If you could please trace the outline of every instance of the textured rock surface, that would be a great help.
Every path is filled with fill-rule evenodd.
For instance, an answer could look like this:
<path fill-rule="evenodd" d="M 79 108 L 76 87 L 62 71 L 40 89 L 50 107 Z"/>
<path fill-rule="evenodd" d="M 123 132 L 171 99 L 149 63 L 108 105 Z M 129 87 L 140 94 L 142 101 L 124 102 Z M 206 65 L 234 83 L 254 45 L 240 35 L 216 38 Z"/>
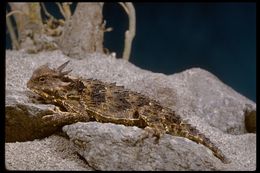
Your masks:
<path fill-rule="evenodd" d="M 254 134 L 242 135 L 236 137 L 216 132 L 219 139 L 213 141 L 217 141 L 223 151 L 224 150 L 226 155 L 232 160 L 232 164 L 224 164 L 212 155 L 211 151 L 204 147 L 184 138 L 168 135 L 164 135 L 160 140 L 158 144 L 153 140 L 156 138 L 147 138 L 140 142 L 140 138 L 144 132 L 144 131 L 136 127 L 129 127 L 121 125 L 116 125 L 109 123 L 101 123 L 93 122 L 83 123 L 79 122 L 71 125 L 64 126 L 63 129 L 68 135 L 76 148 L 83 157 L 84 157 L 91 167 L 97 170 L 241 170 L 256 169 L 251 165 L 255 164 L 256 151 L 255 136 Z M 242 152 L 241 146 L 245 146 L 244 147 Z M 244 143 L 247 143 L 246 147 Z M 239 147 L 241 150 L 237 150 Z"/>
<path fill-rule="evenodd" d="M 198 145 L 190 141 L 175 137 L 164 136 L 162 145 L 156 146 L 163 150 L 168 144 L 175 149 L 169 149 L 173 155 L 177 155 L 174 161 L 176 167 L 168 167 L 165 163 L 169 163 L 170 156 L 161 156 L 160 162 L 156 163 L 151 162 L 149 167 L 145 167 L 141 162 L 136 164 L 141 164 L 143 170 L 145 169 L 150 170 L 154 168 L 159 164 L 163 164 L 157 169 L 166 170 L 170 169 L 183 170 L 209 170 L 214 169 L 223 170 L 254 170 L 256 166 L 256 138 L 255 134 L 247 134 L 245 128 L 245 110 L 251 110 L 255 111 L 256 107 L 255 103 L 249 100 L 224 84 L 213 75 L 204 70 L 197 68 L 190 69 L 180 73 L 168 76 L 143 70 L 123 60 L 96 54 L 81 60 L 72 60 L 67 69 L 73 69 L 71 74 L 85 78 L 94 78 L 102 80 L 106 82 L 115 82 L 119 85 L 123 85 L 127 88 L 140 92 L 152 98 L 155 98 L 163 104 L 173 109 L 185 119 L 208 137 L 232 160 L 232 164 L 224 165 L 212 155 L 205 152 L 207 148 Z M 36 133 L 41 134 L 41 130 L 36 126 L 35 117 L 40 117 L 44 114 L 48 113 L 48 109 L 53 109 L 52 105 L 33 104 L 28 98 L 29 92 L 26 87 L 26 83 L 29 79 L 34 69 L 43 64 L 49 62 L 51 67 L 56 67 L 69 59 L 58 51 L 41 53 L 36 55 L 29 55 L 21 52 L 7 51 L 6 56 L 6 109 L 6 126 L 10 127 L 6 131 L 8 137 L 18 137 L 31 140 L 37 136 L 32 136 Z M 136 128 L 130 127 L 124 128 L 118 125 L 106 127 L 101 124 L 90 125 L 72 126 L 66 130 L 71 134 L 71 138 L 79 138 L 77 133 L 80 129 L 100 129 L 107 128 L 113 130 L 118 128 L 122 130 L 124 135 L 130 134 L 135 132 Z M 96 143 L 96 145 L 91 144 L 92 148 L 88 148 L 89 152 L 95 153 L 102 143 Z M 108 167 L 97 162 L 95 168 L 105 170 L 114 168 Z M 18 146 L 7 151 L 6 154 L 9 152 L 21 152 Z M 109 155 L 113 154 L 113 150 L 111 149 L 104 151 L 103 155 Z M 32 145 L 35 141 L 29 143 L 14 143 L 11 145 Z M 109 160 L 112 165 L 118 165 L 118 160 L 114 157 L 115 160 Z M 102 136 L 101 130 L 97 130 L 96 134 L 89 134 L 93 136 Z M 157 148 L 148 141 L 144 146 L 149 146 L 154 149 Z M 18 164 L 13 168 L 18 168 L 19 164 L 10 158 L 10 163 Z M 201 159 L 195 163 L 191 156 Z M 93 160 L 88 158 L 87 162 L 93 163 L 99 159 Z M 174 141 L 181 144 L 172 145 L 170 141 Z M 183 151 L 180 157 L 175 151 Z M 36 160 L 33 158 L 28 156 L 28 160 Z M 25 129 L 29 126 L 27 130 L 21 130 L 21 126 Z M 147 148 L 139 146 L 143 150 L 147 150 Z M 92 140 L 98 142 L 98 137 Z M 140 134 L 141 128 L 136 133 Z M 83 149 L 78 149 L 81 154 Z M 134 157 L 129 153 L 129 158 Z M 24 151 L 24 157 L 28 154 Z M 186 158 L 183 156 L 191 154 Z M 120 143 L 125 147 L 125 143 Z M 32 152 L 32 148 L 27 152 Z M 37 152 L 37 147 L 33 149 Z M 197 157 L 202 153 L 202 157 Z M 151 156 L 152 160 L 156 156 Z M 184 161 L 188 166 L 184 166 Z M 19 166 L 23 169 L 23 164 Z M 87 152 L 84 152 L 84 158 Z M 193 166 L 197 164 L 198 162 L 199 166 Z M 22 118 L 27 116 L 27 119 Z M 83 138 L 85 139 L 88 133 Z M 51 155 L 48 157 L 55 157 Z"/>
<path fill-rule="evenodd" d="M 6 169 L 11 170 L 94 170 L 88 166 L 85 161 L 80 159 L 80 157 L 75 153 L 77 153 L 69 144 L 69 140 L 59 136 L 53 135 L 42 140 L 37 140 L 25 142 L 9 143 L 5 143 L 5 163 Z"/>
<path fill-rule="evenodd" d="M 90 166 L 96 170 L 214 170 L 218 167 L 222 167 L 220 162 L 218 159 L 211 156 L 210 152 L 204 152 L 208 150 L 204 146 L 196 144 L 184 138 L 177 137 L 173 137 L 170 135 L 164 135 L 157 144 L 154 138 L 147 138 L 140 141 L 140 138 L 144 132 L 142 129 L 135 127 L 130 127 L 121 125 L 117 125 L 109 123 L 100 123 L 94 122 L 82 123 L 80 122 L 72 125 L 64 126 L 63 129 L 69 136 L 71 140 L 81 155 L 86 159 Z"/>

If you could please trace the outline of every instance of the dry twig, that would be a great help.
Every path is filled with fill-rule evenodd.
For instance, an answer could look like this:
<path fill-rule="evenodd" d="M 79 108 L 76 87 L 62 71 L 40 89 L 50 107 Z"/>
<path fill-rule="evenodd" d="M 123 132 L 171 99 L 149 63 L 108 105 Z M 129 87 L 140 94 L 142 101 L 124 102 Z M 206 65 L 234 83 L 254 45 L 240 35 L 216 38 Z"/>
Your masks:
<path fill-rule="evenodd" d="M 67 21 L 71 16 L 71 11 L 70 7 L 71 3 L 66 2 L 62 3 L 62 6 L 61 4 L 57 2 L 56 4 L 57 4 L 59 9 L 61 13 L 65 19 Z"/>
<path fill-rule="evenodd" d="M 119 4 L 123 7 L 129 18 L 129 28 L 125 33 L 125 39 L 124 46 L 123 59 L 129 60 L 130 59 L 130 55 L 132 44 L 133 38 L 135 37 L 136 27 L 136 18 L 135 9 L 132 3 L 129 2 L 125 3 L 120 2 Z"/>
<path fill-rule="evenodd" d="M 12 49 L 14 49 L 18 50 L 20 47 L 19 43 L 17 39 L 17 37 L 13 28 L 11 21 L 9 17 L 13 14 L 14 14 L 15 11 L 13 11 L 9 13 L 7 13 L 6 17 L 6 21 L 8 32 L 9 30 L 12 45 Z M 17 11 L 16 12 L 22 13 L 23 12 Z"/>
<path fill-rule="evenodd" d="M 41 2 L 41 5 L 45 14 L 46 14 L 46 16 L 52 19 L 54 19 L 54 18 L 47 10 L 43 2 Z"/>

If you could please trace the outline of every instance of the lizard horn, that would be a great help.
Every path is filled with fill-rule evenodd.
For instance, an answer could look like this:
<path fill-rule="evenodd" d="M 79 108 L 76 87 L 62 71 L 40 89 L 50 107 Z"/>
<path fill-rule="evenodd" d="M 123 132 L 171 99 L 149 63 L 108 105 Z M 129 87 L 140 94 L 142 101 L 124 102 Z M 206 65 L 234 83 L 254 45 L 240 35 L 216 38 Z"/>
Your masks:
<path fill-rule="evenodd" d="M 61 72 L 68 64 L 70 61 L 69 59 L 68 61 L 61 65 L 57 68 L 57 71 Z"/>
<path fill-rule="evenodd" d="M 61 65 L 57 68 L 57 72 L 61 75 L 65 75 L 71 72 L 73 70 L 70 70 L 62 72 L 63 69 L 67 66 L 70 61 L 71 60 L 68 61 Z"/>

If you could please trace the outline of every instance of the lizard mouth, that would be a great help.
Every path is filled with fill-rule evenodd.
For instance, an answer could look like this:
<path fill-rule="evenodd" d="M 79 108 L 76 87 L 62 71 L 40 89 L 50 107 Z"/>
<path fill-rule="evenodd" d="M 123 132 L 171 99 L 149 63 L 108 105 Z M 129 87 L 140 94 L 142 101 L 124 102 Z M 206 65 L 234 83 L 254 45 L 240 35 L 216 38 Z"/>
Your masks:
<path fill-rule="evenodd" d="M 49 99 L 53 96 L 51 96 L 47 93 L 42 91 L 40 91 L 36 89 L 31 89 L 31 90 L 42 98 L 45 99 Z"/>

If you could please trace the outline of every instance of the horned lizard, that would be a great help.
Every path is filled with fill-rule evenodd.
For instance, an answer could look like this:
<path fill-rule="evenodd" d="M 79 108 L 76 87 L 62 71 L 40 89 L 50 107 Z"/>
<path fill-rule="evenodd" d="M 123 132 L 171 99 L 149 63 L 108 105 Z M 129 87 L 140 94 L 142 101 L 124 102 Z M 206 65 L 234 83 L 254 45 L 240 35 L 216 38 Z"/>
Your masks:
<path fill-rule="evenodd" d="M 118 86 L 114 83 L 106 83 L 99 80 L 77 78 L 67 75 L 73 70 L 63 71 L 63 70 L 69 62 L 69 60 L 54 70 L 49 68 L 47 64 L 41 66 L 36 69 L 26 86 L 43 99 L 45 103 L 50 103 L 55 105 L 60 109 L 57 109 L 57 113 L 52 115 L 47 115 L 42 118 L 48 121 L 52 121 L 54 125 L 66 124 L 70 124 L 76 121 L 90 121 L 107 122 L 126 125 L 129 126 L 137 126 L 145 129 L 152 130 L 153 134 L 159 138 L 166 133 L 172 135 L 184 137 L 209 148 L 216 157 L 220 159 L 224 163 L 229 163 L 230 161 L 223 154 L 210 140 L 189 124 L 182 120 L 180 116 L 175 113 L 171 108 L 164 107 L 157 101 L 139 93 L 126 89 L 122 86 Z"/>

